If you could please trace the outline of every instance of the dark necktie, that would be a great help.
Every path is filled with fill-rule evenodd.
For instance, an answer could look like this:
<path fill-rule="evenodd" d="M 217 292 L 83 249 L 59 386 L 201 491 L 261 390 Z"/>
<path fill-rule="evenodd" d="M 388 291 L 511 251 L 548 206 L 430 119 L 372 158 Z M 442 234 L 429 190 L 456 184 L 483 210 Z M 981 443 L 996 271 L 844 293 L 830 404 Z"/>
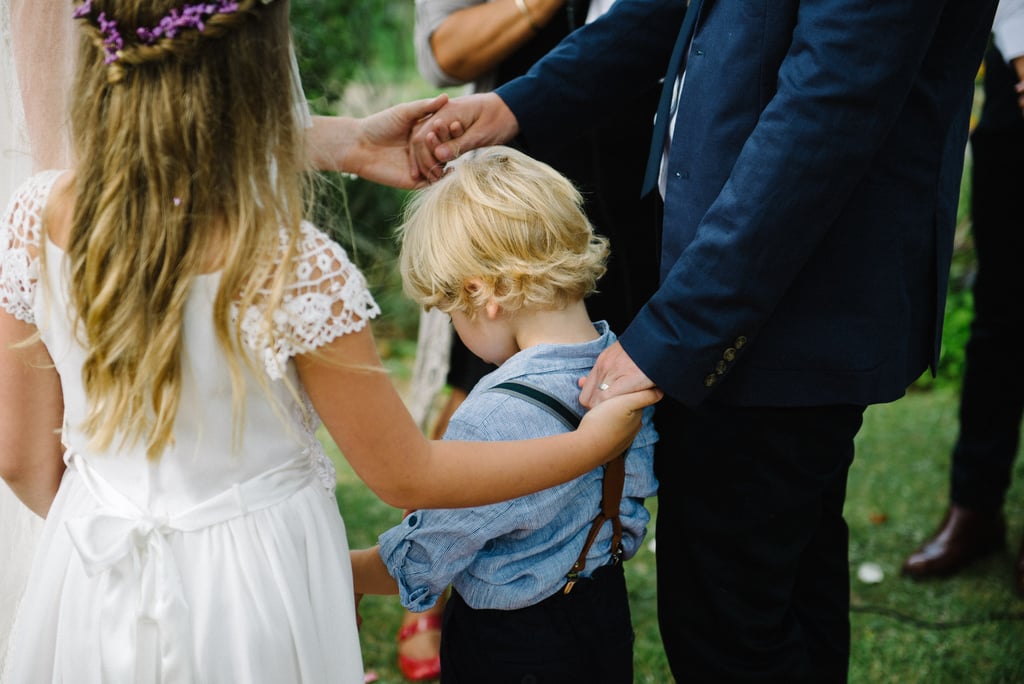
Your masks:
<path fill-rule="evenodd" d="M 683 56 L 690 42 L 694 26 L 702 4 L 702 0 L 690 0 L 687 11 L 671 56 L 659 101 L 649 156 L 641 192 L 641 196 L 646 196 L 657 184 L 670 117 L 670 110 L 675 83 L 678 77 L 682 64 Z"/>

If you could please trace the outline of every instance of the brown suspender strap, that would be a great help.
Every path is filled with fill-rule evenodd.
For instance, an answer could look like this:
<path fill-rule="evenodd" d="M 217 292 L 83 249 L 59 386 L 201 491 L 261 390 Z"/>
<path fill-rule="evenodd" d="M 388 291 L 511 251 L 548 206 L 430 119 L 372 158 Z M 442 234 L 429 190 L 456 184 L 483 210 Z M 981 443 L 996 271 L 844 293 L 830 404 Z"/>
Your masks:
<path fill-rule="evenodd" d="M 563 591 L 568 595 L 579 578 L 579 574 L 585 567 L 587 554 L 605 522 L 611 520 L 613 531 L 610 549 L 613 563 L 619 562 L 622 557 L 622 528 L 619 512 L 625 477 L 625 461 L 628 449 L 606 465 L 602 485 L 602 496 L 601 511 L 594 519 L 582 550 L 573 566 L 567 574 L 567 582 Z M 572 409 L 555 397 L 531 385 L 508 380 L 489 389 L 519 396 L 552 413 L 571 429 L 577 429 L 581 418 Z"/>
<path fill-rule="evenodd" d="M 622 555 L 621 539 L 622 535 L 622 527 L 619 512 L 625 476 L 625 452 L 606 465 L 603 481 L 601 511 L 593 521 L 584 545 L 576 561 L 567 575 L 568 580 L 563 591 L 568 594 L 578 580 L 580 572 L 585 568 L 587 555 L 605 521 L 611 520 L 613 531 L 610 548 L 613 562 L 620 562 Z"/>

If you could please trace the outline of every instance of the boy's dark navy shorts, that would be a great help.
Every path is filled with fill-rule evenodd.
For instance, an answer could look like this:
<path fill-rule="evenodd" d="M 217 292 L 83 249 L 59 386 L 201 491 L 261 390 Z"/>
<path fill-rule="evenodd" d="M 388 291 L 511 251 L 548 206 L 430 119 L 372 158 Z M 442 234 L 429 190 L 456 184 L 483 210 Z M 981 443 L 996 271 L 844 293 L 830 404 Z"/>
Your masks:
<path fill-rule="evenodd" d="M 628 684 L 633 681 L 633 633 L 622 563 L 597 568 L 592 578 L 579 580 L 568 595 L 560 591 L 536 605 L 516 610 L 473 609 L 453 590 L 445 610 L 441 644 L 441 684 L 528 684 L 585 682 L 589 683 Z"/>

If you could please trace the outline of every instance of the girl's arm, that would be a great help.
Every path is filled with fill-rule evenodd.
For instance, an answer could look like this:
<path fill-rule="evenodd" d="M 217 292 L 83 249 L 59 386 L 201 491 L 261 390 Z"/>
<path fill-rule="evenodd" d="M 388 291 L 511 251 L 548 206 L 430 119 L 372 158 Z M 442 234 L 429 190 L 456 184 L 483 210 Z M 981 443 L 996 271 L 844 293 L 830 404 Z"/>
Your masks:
<path fill-rule="evenodd" d="M 390 575 L 380 557 L 378 545 L 370 548 L 350 551 L 353 573 L 355 593 L 361 595 L 369 594 L 380 595 L 398 594 L 398 586 L 396 582 Z"/>
<path fill-rule="evenodd" d="M 483 505 L 520 496 L 565 482 L 615 457 L 629 445 L 639 428 L 642 408 L 657 401 L 662 394 L 654 389 L 615 398 L 588 412 L 579 430 L 541 439 L 499 442 L 428 441 L 417 427 L 381 365 L 368 325 L 362 331 L 343 335 L 312 353 L 295 357 L 300 378 L 326 428 L 356 472 L 381 499 L 397 508 L 444 508 Z"/>
<path fill-rule="evenodd" d="M 370 181 L 401 188 L 412 188 L 416 184 L 409 172 L 407 145 L 410 134 L 417 123 L 447 103 L 447 96 L 442 94 L 432 98 L 399 104 L 362 118 L 317 116 L 312 118 L 313 124 L 307 133 L 306 147 L 312 167 L 324 171 L 338 171 L 355 174 Z"/>
<path fill-rule="evenodd" d="M 54 498 L 64 470 L 60 432 L 63 419 L 63 401 L 59 377 L 43 344 L 38 340 L 25 347 L 14 347 L 36 333 L 35 328 L 0 308 L 0 475 L 24 504 L 40 516 L 45 517 Z"/>

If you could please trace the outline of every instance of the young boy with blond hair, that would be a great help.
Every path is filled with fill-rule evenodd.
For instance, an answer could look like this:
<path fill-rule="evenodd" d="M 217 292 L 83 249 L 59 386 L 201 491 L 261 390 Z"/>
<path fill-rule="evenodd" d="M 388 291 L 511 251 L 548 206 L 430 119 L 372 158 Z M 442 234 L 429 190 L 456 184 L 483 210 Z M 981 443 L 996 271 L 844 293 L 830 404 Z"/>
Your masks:
<path fill-rule="evenodd" d="M 643 500 L 656 492 L 652 453 L 656 437 L 648 408 L 640 433 L 626 455 L 624 483 L 609 485 L 620 498 L 617 522 L 594 524 L 602 510 L 604 467 L 565 484 L 498 504 L 474 508 L 415 511 L 380 537 L 378 547 L 352 552 L 356 594 L 399 593 L 403 605 L 414 611 L 430 608 L 449 585 L 453 586 L 442 626 L 442 682 L 558 681 L 631 682 L 633 633 L 621 560 L 633 557 L 643 540 L 650 517 Z M 590 321 L 583 302 L 605 270 L 607 240 L 595 234 L 582 210 L 580 193 L 554 169 L 510 148 L 494 147 L 461 158 L 440 181 L 418 193 L 410 203 L 402 227 L 401 269 L 406 293 L 425 307 L 449 312 L 457 334 L 475 355 L 500 367 L 480 381 L 451 419 L 445 439 L 501 440 L 540 437 L 563 432 L 582 411 L 577 381 L 588 374 L 599 354 L 616 340 L 605 323 Z M 593 525 L 597 531 L 591 545 L 586 544 Z"/>

